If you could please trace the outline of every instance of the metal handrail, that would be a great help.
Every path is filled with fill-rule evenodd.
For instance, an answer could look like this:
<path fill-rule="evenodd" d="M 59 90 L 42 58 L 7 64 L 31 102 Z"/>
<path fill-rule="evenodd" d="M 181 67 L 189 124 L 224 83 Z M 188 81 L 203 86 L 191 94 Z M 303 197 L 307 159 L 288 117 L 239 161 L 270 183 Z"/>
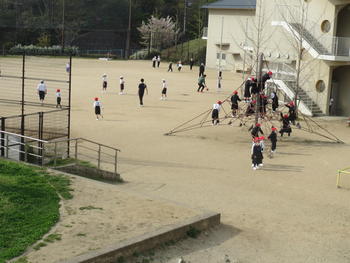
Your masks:
<path fill-rule="evenodd" d="M 58 144 L 66 144 L 66 149 L 70 149 L 70 142 L 75 142 L 73 151 L 74 159 L 78 160 L 78 156 L 85 156 L 83 152 L 78 153 L 80 148 L 85 148 L 93 153 L 89 157 L 90 160 L 97 160 L 97 169 L 101 169 L 101 164 L 110 164 L 114 165 L 114 171 L 117 175 L 117 164 L 118 152 L 122 151 L 116 148 L 95 142 L 94 141 L 82 138 L 64 139 L 60 140 L 48 141 L 39 139 L 10 132 L 0 130 L 0 145 L 1 155 L 9 159 L 9 151 L 14 151 L 21 154 L 18 158 L 27 162 L 29 156 L 36 156 L 40 165 L 44 165 L 44 163 L 47 158 L 54 163 L 55 167 L 57 164 L 57 160 L 63 158 L 63 156 L 68 156 L 64 158 L 71 156 L 67 152 L 59 153 Z M 79 146 L 79 143 L 83 143 L 85 142 L 92 144 L 98 147 L 97 149 L 84 146 Z M 38 154 L 30 153 L 26 146 L 29 145 L 38 152 Z M 113 151 L 113 154 L 111 153 L 104 152 L 104 148 Z M 11 139 L 12 136 L 18 139 L 18 140 Z M 47 146 L 54 145 L 54 149 Z M 114 161 L 109 160 L 114 157 Z M 16 147 L 21 149 L 14 148 Z"/>
<path fill-rule="evenodd" d="M 49 141 L 42 140 L 35 138 L 31 137 L 18 134 L 4 131 L 0 130 L 0 135 L 1 133 L 10 135 L 22 138 L 27 139 L 34 141 L 45 143 L 49 143 Z"/>

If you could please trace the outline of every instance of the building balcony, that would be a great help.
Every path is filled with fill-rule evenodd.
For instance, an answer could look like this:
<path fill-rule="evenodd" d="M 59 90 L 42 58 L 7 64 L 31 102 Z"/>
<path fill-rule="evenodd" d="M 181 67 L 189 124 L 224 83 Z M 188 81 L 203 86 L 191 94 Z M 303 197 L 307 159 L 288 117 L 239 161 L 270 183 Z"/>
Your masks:
<path fill-rule="evenodd" d="M 303 48 L 309 52 L 314 58 L 319 59 L 330 61 L 350 61 L 350 37 L 341 37 L 333 36 L 335 37 L 325 35 L 317 36 L 311 33 L 311 30 L 306 29 L 304 26 L 298 23 L 290 23 L 283 21 L 273 21 L 272 24 L 274 26 L 281 26 L 293 36 L 298 41 L 302 41 Z"/>

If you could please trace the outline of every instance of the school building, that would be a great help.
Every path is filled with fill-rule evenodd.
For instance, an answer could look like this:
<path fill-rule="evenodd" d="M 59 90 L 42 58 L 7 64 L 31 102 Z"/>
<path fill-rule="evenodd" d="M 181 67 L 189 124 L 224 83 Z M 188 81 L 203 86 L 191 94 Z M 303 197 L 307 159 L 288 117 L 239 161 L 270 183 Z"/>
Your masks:
<path fill-rule="evenodd" d="M 274 74 L 274 86 L 293 100 L 295 94 L 297 77 L 299 75 L 299 93 L 300 105 L 304 112 L 310 115 L 326 115 L 349 116 L 350 112 L 350 0 L 222 0 L 203 6 L 208 9 L 209 15 L 208 27 L 203 38 L 207 39 L 207 50 L 206 67 L 238 72 L 249 71 L 255 74 L 256 55 L 258 51 L 264 53 L 265 61 L 265 70 L 271 70 Z"/>

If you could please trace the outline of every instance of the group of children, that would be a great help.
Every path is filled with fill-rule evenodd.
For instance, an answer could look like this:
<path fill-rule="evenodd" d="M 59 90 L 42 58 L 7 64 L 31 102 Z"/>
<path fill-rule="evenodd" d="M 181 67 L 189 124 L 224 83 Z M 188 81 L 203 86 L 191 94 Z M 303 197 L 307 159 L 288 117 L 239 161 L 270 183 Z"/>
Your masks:
<path fill-rule="evenodd" d="M 264 142 L 265 138 L 264 136 L 259 136 L 259 133 L 263 134 L 263 132 L 260 127 L 261 125 L 257 122 L 254 128 L 253 128 L 251 133 L 252 135 L 253 141 L 251 151 L 252 166 L 253 170 L 259 169 L 259 168 L 263 166 L 263 159 L 264 159 L 263 155 L 265 146 Z M 271 142 L 271 146 L 270 155 L 272 157 L 276 150 L 277 146 L 277 132 L 276 134 L 277 129 L 273 125 L 271 128 L 271 132 L 268 138 Z"/>

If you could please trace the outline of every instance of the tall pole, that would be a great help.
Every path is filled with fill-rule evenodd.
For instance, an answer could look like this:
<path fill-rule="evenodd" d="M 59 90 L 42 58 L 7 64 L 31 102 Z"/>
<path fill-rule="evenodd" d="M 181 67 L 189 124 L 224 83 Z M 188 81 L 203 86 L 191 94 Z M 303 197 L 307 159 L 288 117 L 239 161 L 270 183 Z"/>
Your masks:
<path fill-rule="evenodd" d="M 262 52 L 260 55 L 259 53 L 258 66 L 257 78 L 258 80 L 258 88 L 259 92 L 257 95 L 256 103 L 255 118 L 255 124 L 257 124 L 259 122 L 260 108 L 261 107 L 260 102 L 260 89 L 264 88 L 261 86 L 263 85 L 262 80 L 263 61 L 264 56 Z"/>
<path fill-rule="evenodd" d="M 220 46 L 220 51 L 219 55 L 220 53 L 219 64 L 219 72 L 221 71 L 222 55 L 222 49 L 223 35 L 224 21 L 224 17 L 222 17 L 221 30 Z"/>
<path fill-rule="evenodd" d="M 67 156 L 70 157 L 70 140 L 69 140 L 71 136 L 71 106 L 72 88 L 72 67 L 73 69 L 72 60 L 72 55 L 71 53 L 69 60 L 70 69 L 69 72 L 69 81 L 68 79 L 69 86 L 68 103 L 68 130 L 67 135 L 68 139 L 67 152 Z"/>
<path fill-rule="evenodd" d="M 183 35 L 185 35 L 186 31 L 187 14 L 187 0 L 184 0 L 184 15 L 183 30 Z"/>
<path fill-rule="evenodd" d="M 244 82 L 245 78 L 245 74 L 246 60 L 246 48 L 247 42 L 248 26 L 248 17 L 246 20 L 246 26 L 245 31 L 246 37 L 245 35 L 245 40 L 243 48 L 244 52 L 243 65 L 243 73 L 242 78 Z"/>
<path fill-rule="evenodd" d="M 127 33 L 126 46 L 125 59 L 128 59 L 130 55 L 130 46 L 131 30 L 131 23 L 132 7 L 132 0 L 129 0 L 129 11 L 128 26 Z"/>
<path fill-rule="evenodd" d="M 62 4 L 62 30 L 61 34 L 62 32 L 61 45 L 63 51 L 65 47 L 65 0 L 61 0 L 63 1 Z"/>

